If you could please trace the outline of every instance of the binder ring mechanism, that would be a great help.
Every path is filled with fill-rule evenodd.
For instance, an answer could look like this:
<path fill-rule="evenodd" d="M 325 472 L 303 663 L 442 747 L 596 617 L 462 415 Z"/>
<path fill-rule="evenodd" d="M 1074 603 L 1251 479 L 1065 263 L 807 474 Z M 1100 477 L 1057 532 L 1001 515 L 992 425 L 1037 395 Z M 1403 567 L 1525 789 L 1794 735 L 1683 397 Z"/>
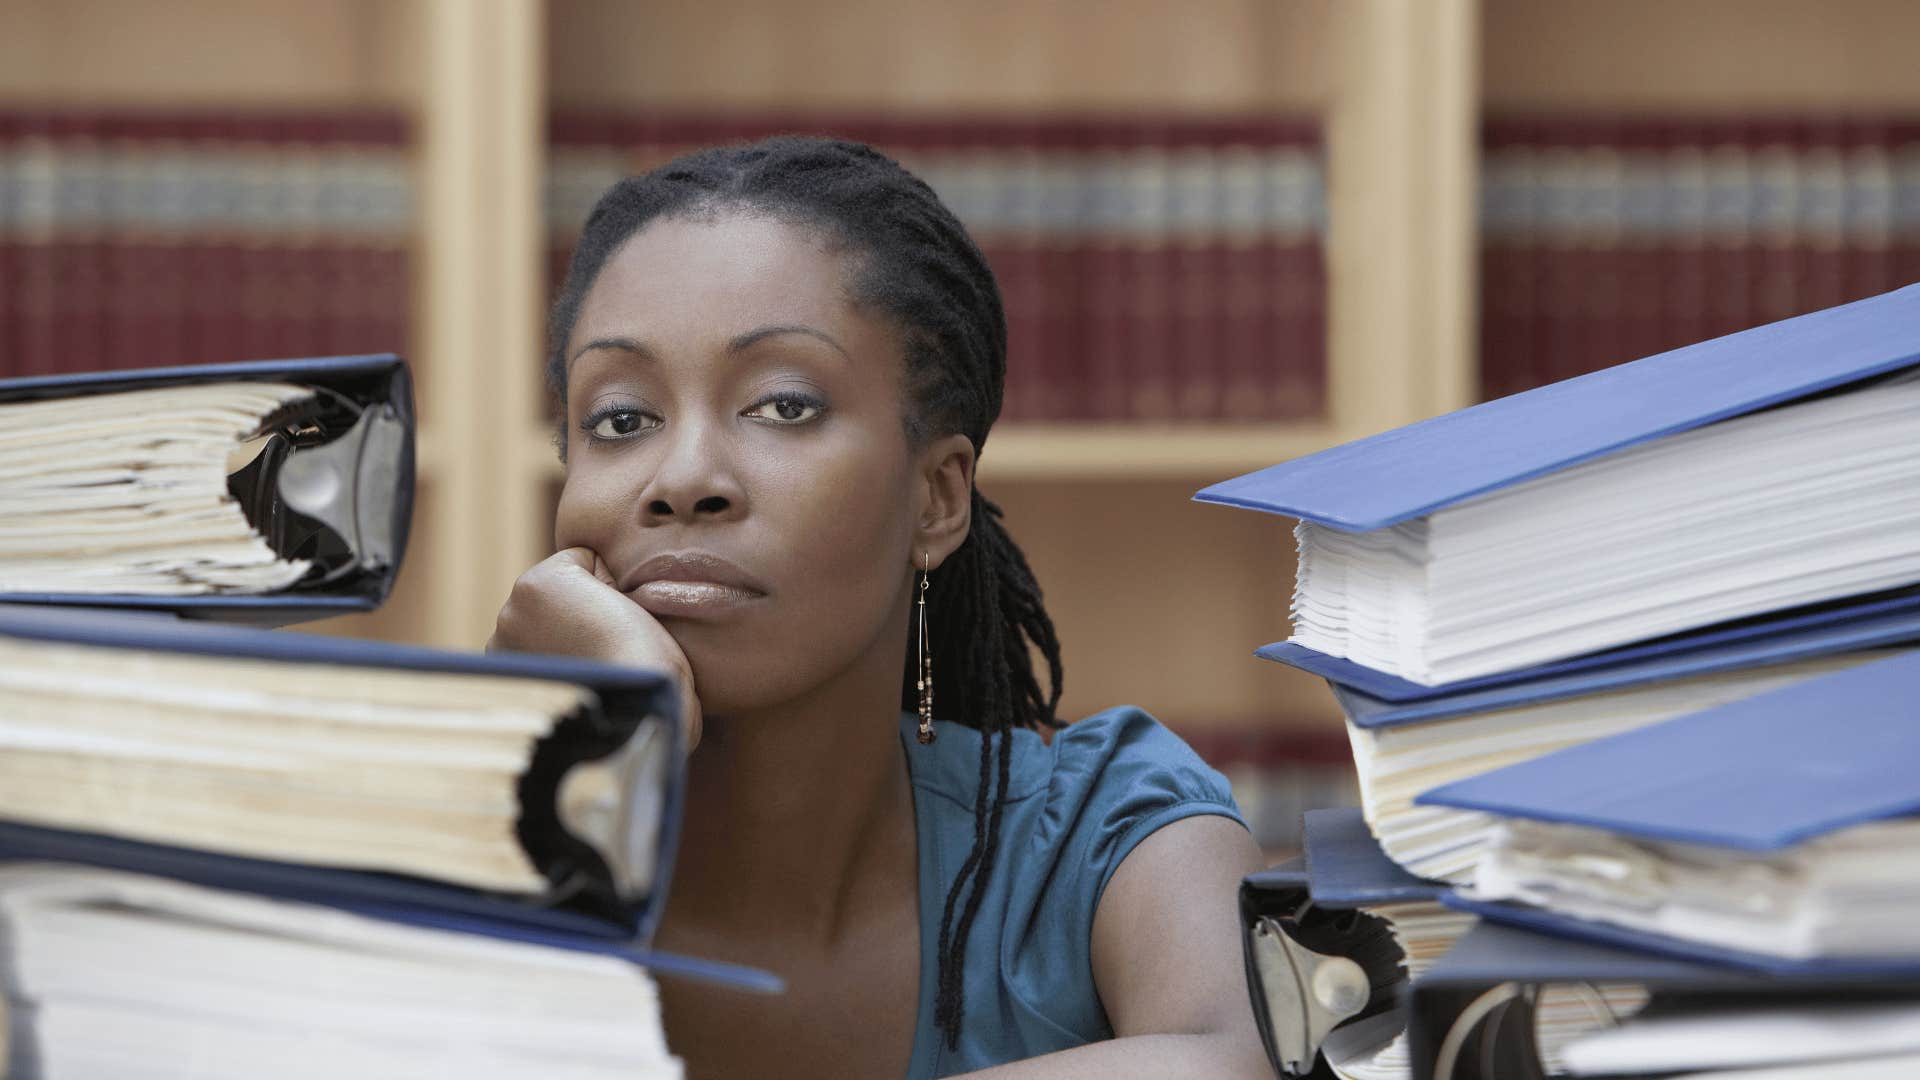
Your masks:
<path fill-rule="evenodd" d="M 1292 985 L 1297 1009 L 1270 1008 L 1275 1049 L 1288 1076 L 1304 1076 L 1312 1069 L 1323 1042 L 1334 1028 L 1365 1010 L 1372 994 L 1370 980 L 1361 965 L 1349 957 L 1318 953 L 1297 942 L 1276 917 L 1262 916 L 1255 927 L 1255 959 L 1262 981 L 1269 987 Z"/>
<path fill-rule="evenodd" d="M 250 520 L 282 557 L 311 559 L 315 567 L 301 587 L 327 584 L 353 574 L 382 572 L 394 566 L 404 521 L 396 514 L 402 485 L 411 483 L 411 454 L 407 426 L 391 402 L 362 405 L 335 391 L 315 385 L 313 396 L 267 418 L 256 441 L 265 441 L 253 461 L 229 477 L 229 489 L 244 507 Z"/>

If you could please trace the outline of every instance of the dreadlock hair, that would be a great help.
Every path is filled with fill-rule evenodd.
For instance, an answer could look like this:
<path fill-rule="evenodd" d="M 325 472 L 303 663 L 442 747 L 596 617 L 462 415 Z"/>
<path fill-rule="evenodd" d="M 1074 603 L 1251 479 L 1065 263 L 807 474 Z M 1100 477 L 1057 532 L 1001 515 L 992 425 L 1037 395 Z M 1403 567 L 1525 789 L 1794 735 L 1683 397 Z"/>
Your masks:
<path fill-rule="evenodd" d="M 565 402 L 565 349 L 585 296 L 610 255 L 648 223 L 666 217 L 709 217 L 731 210 L 764 213 L 821 230 L 859 259 L 850 287 L 855 302 L 892 320 L 904 339 L 907 441 L 916 448 L 943 434 L 965 433 L 978 455 L 1001 408 L 1006 365 L 1006 323 L 998 288 L 987 261 L 958 221 L 927 184 L 869 145 L 830 139 L 782 135 L 749 145 L 701 150 L 617 184 L 598 201 L 586 222 L 550 319 L 547 376 L 550 389 Z M 975 489 L 969 536 L 930 577 L 927 608 L 935 670 L 942 672 L 943 722 L 964 724 L 982 732 L 973 846 L 947 893 L 940 926 L 935 1017 L 949 1048 L 956 1047 L 964 1011 L 963 962 L 967 941 L 997 857 L 1010 767 L 1013 728 L 1055 727 L 1062 675 L 1058 641 L 1027 560 L 1001 524 L 1002 512 Z M 916 664 L 910 655 L 902 679 L 902 708 L 916 707 Z M 1047 664 L 1048 688 L 1043 690 L 1034 670 L 1033 649 Z"/>

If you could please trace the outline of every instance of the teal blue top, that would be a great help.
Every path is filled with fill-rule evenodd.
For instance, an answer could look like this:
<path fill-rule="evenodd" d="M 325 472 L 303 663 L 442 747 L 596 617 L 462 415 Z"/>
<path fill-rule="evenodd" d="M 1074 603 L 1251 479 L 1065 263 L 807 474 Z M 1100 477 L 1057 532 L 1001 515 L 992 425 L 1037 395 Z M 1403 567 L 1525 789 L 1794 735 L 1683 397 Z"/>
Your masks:
<path fill-rule="evenodd" d="M 1204 763 L 1185 743 L 1140 709 L 1123 706 L 1072 724 L 1045 742 L 1031 731 L 1015 731 L 999 852 L 970 934 L 964 964 L 965 1012 L 958 1047 L 949 1051 L 933 1019 L 938 969 L 937 944 L 944 903 L 955 873 L 972 849 L 982 735 L 958 724 L 941 724 L 935 742 L 922 746 L 914 738 L 915 716 L 902 714 L 901 736 L 912 780 L 919 856 L 920 976 L 918 1011 L 908 1080 L 925 1080 L 1013 1061 L 1112 1037 L 1111 1027 L 1095 988 L 1091 967 L 1091 930 L 1100 897 L 1112 873 L 1140 840 L 1173 821 L 1196 815 L 1219 815 L 1244 823 L 1224 778 Z"/>

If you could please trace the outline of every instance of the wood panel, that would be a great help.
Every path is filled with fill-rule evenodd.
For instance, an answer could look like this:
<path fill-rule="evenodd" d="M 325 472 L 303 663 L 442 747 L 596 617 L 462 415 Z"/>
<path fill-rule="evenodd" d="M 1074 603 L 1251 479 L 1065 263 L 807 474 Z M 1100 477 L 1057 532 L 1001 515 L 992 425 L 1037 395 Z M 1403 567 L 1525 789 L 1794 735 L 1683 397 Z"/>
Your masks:
<path fill-rule="evenodd" d="M 1329 372 L 1333 423 L 1347 439 L 1385 430 L 1469 405 L 1475 398 L 1478 143 L 1476 10 L 1473 0 L 1426 0 L 1412 5 L 1386 0 L 1354 0 L 1339 7 L 1330 36 L 1341 70 L 1327 122 L 1329 187 L 1328 278 Z"/>
<path fill-rule="evenodd" d="M 5 0 L 0 3 L 0 101 L 98 105 L 133 104 L 148 106 L 404 106 L 418 98 L 418 4 L 407 0 L 27 0 Z"/>
<path fill-rule="evenodd" d="M 1909 0 L 1632 0 L 1483 0 L 1484 94 L 1488 108 L 1578 108 L 1650 111 L 1749 111 L 1757 109 L 1912 109 L 1920 106 L 1920 67 L 1914 60 L 1914 43 L 1920 40 L 1920 5 Z"/>
<path fill-rule="evenodd" d="M 826 108 L 1039 109 L 1261 109 L 1315 106 L 1325 97 L 1326 59 L 1322 41 L 1330 0 L 930 0 L 845 0 L 829 4 L 766 0 L 550 0 L 549 89 L 556 105 L 626 107 L 646 105 Z"/>
<path fill-rule="evenodd" d="M 1065 673 L 1062 712 L 1073 719 L 1120 704 L 1136 704 L 1183 730 L 1254 722 L 1337 728 L 1339 712 L 1321 681 L 1252 656 L 1255 647 L 1287 636 L 1294 550 L 1290 519 L 1192 502 L 1192 483 L 1115 481 L 1107 482 L 1038 482 L 983 486 L 983 491 L 1004 509 L 1009 531 L 1028 556 L 1060 635 Z"/>

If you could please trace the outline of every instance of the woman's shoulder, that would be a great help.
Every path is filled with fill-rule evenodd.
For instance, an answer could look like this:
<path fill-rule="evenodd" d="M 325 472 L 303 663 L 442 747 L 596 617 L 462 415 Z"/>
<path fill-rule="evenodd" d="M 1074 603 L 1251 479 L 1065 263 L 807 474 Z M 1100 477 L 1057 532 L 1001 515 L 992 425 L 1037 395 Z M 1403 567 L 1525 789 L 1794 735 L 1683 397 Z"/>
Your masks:
<path fill-rule="evenodd" d="M 930 1043 L 926 1052 L 942 1074 L 1040 1054 L 1111 1036 L 1111 1027 L 1094 986 L 1090 935 L 1101 897 L 1114 872 L 1135 846 L 1158 829 L 1186 817 L 1212 814 L 1242 821 L 1226 781 L 1170 730 L 1139 708 L 1121 707 L 1098 713 L 1055 732 L 1049 742 L 1027 730 L 1012 732 L 1006 800 L 1001 806 L 999 854 L 986 874 L 978 916 L 965 951 L 967 1016 L 993 1017 L 993 1026 L 969 1031 L 953 1053 Z M 943 894 L 972 851 L 984 751 L 997 752 L 998 744 L 957 725 L 926 747 L 911 742 L 911 723 L 904 727 L 918 809 L 923 898 Z M 940 904 L 923 906 L 923 933 L 938 936 Z"/>
<path fill-rule="evenodd" d="M 1099 870 L 1093 891 L 1097 897 L 1116 866 L 1141 839 L 1176 819 L 1197 814 L 1216 814 L 1242 820 L 1226 778 L 1203 761 L 1179 736 L 1138 707 L 1123 706 L 1101 712 L 1070 725 L 1055 735 L 1051 745 L 1051 773 L 1040 792 L 1042 824 L 1054 826 L 1074 855 Z"/>

